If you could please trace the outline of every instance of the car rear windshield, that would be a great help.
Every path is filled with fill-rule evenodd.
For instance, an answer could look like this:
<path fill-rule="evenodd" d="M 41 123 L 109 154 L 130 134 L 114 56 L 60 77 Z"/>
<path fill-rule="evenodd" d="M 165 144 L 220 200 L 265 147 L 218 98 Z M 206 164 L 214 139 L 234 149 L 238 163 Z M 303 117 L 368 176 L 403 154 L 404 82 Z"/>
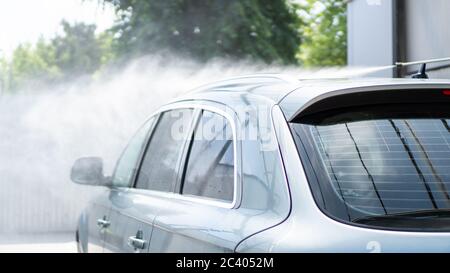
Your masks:
<path fill-rule="evenodd" d="M 413 104 L 393 104 L 343 108 L 310 116 L 305 120 L 296 120 L 290 124 L 316 202 L 324 212 L 333 218 L 354 224 L 386 229 L 424 231 L 450 231 L 450 103 L 431 103 L 425 104 L 415 103 Z"/>

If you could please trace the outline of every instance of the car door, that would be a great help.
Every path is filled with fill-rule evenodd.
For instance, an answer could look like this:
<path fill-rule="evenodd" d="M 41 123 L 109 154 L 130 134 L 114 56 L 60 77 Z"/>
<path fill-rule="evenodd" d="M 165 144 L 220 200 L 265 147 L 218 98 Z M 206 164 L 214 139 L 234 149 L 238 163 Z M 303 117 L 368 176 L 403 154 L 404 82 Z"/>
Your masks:
<path fill-rule="evenodd" d="M 140 230 L 140 234 L 136 236 L 135 240 L 149 241 L 151 232 L 151 224 L 144 225 L 135 220 L 135 218 L 129 216 L 129 212 L 133 205 L 133 198 L 127 193 L 134 180 L 139 163 L 142 157 L 145 145 L 158 116 L 154 116 L 145 123 L 132 138 L 123 152 L 117 163 L 112 179 L 112 186 L 108 193 L 106 200 L 110 209 L 108 220 L 108 226 L 103 230 L 104 236 L 104 241 L 103 252 L 129 252 L 127 251 L 139 252 L 146 248 L 149 244 L 144 244 L 138 248 L 133 247 L 123 235 L 130 226 L 137 226 L 133 229 Z"/>
<path fill-rule="evenodd" d="M 158 200 L 153 194 L 173 194 L 177 180 L 179 163 L 194 112 L 194 109 L 173 109 L 161 113 L 148 139 L 144 154 L 139 161 L 139 173 L 136 178 L 134 189 L 123 187 L 114 187 L 110 192 L 111 212 L 111 226 L 105 239 L 105 252 L 147 252 L 152 234 L 152 225 L 159 207 L 154 205 Z M 131 180 L 135 179 L 132 175 Z"/>
<path fill-rule="evenodd" d="M 236 146 L 230 121 L 221 114 L 203 109 L 200 114 L 191 139 L 185 150 L 186 157 L 180 170 L 182 183 L 177 188 L 181 194 L 177 194 L 170 198 L 163 199 L 156 203 L 159 207 L 157 216 L 154 222 L 154 227 L 149 252 L 232 252 L 238 242 L 242 239 L 243 235 L 238 232 L 241 218 L 238 212 L 233 208 L 237 199 Z"/>
<path fill-rule="evenodd" d="M 152 224 L 155 214 L 148 210 L 146 214 L 140 213 L 142 210 L 139 203 L 143 199 L 130 191 L 125 189 L 112 189 L 109 199 L 111 203 L 111 212 L 110 216 L 111 222 L 111 227 L 105 237 L 104 252 L 108 253 L 112 252 L 131 253 L 136 253 L 147 252 L 152 232 Z"/>
<path fill-rule="evenodd" d="M 83 244 L 86 242 L 87 244 L 83 246 L 83 252 L 97 253 L 101 253 L 103 250 L 104 241 L 105 237 L 105 232 L 108 227 L 109 223 L 110 209 L 110 204 L 108 199 L 109 193 L 109 189 L 104 189 L 99 195 L 90 202 L 87 208 L 81 217 L 85 219 L 81 219 L 86 225 L 80 225 L 80 229 L 88 228 L 84 230 L 83 234 L 87 234 L 87 239 Z"/>

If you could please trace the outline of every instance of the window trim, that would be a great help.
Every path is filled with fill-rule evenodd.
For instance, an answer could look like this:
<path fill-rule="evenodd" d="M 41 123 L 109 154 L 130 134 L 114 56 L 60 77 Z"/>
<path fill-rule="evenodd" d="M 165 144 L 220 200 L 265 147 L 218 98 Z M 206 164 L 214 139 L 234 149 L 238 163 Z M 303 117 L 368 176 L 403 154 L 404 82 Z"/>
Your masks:
<path fill-rule="evenodd" d="M 214 206 L 228 209 L 237 208 L 240 203 L 241 197 L 241 176 L 239 175 L 240 154 L 239 145 L 237 134 L 237 129 L 235 119 L 230 113 L 212 105 L 189 102 L 176 102 L 176 103 L 163 106 L 151 115 L 150 117 L 159 116 L 147 138 L 144 151 L 139 161 L 139 166 L 136 173 L 133 178 L 133 183 L 129 190 L 148 193 L 156 196 L 166 198 L 193 202 L 201 204 Z M 137 178 L 146 152 L 157 124 L 160 121 L 161 113 L 179 109 L 194 109 L 189 129 L 190 136 L 191 137 L 200 116 L 200 111 L 205 110 L 218 114 L 227 119 L 227 120 L 231 126 L 233 138 L 234 168 L 233 198 L 232 202 L 216 199 L 218 200 L 200 196 L 184 195 L 180 192 L 182 180 L 181 182 L 182 176 L 179 172 L 175 186 L 175 188 L 170 192 L 166 192 L 147 189 L 140 189 L 136 188 Z M 190 144 L 190 139 L 188 138 L 183 144 L 181 156 L 177 163 L 177 168 L 181 171 L 186 168 L 188 151 Z M 233 114 L 236 118 L 235 112 L 230 110 Z"/>

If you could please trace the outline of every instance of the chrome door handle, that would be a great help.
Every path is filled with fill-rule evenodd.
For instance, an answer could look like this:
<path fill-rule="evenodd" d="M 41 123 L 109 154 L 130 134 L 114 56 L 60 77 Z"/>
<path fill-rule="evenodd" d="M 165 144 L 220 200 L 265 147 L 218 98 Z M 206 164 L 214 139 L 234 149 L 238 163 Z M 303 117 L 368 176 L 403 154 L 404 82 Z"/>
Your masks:
<path fill-rule="evenodd" d="M 102 217 L 104 218 L 97 219 L 97 225 L 101 228 L 105 228 L 109 226 L 110 224 L 110 222 L 106 220 L 106 217 Z"/>
<path fill-rule="evenodd" d="M 143 239 L 143 233 L 140 229 L 135 236 L 130 236 L 128 239 L 128 245 L 133 248 L 136 249 L 143 249 L 146 247 L 147 241 Z"/>
<path fill-rule="evenodd" d="M 134 236 L 130 236 L 128 239 L 128 245 L 133 248 L 138 249 L 144 249 L 147 242 L 145 241 L 147 240 L 137 238 Z"/>

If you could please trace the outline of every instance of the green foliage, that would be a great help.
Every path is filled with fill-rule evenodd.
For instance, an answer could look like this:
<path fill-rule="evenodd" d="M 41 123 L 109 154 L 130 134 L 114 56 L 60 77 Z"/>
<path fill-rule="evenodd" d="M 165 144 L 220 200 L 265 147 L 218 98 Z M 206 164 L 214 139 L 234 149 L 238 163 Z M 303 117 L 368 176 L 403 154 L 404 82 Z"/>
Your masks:
<path fill-rule="evenodd" d="M 147 1 L 133 0 L 104 0 L 114 4 L 119 17 L 113 31 L 117 32 L 117 50 L 120 55 L 126 57 L 146 54 L 165 49 L 204 61 L 215 57 L 238 58 L 247 58 L 261 60 L 268 63 L 275 62 L 288 64 L 296 62 L 295 56 L 300 42 L 300 35 L 298 28 L 301 24 L 300 20 L 296 13 L 296 5 L 283 0 L 262 1 L 258 0 L 248 0 L 244 1 L 232 0 L 173 0 L 167 1 L 151 0 Z"/>
<path fill-rule="evenodd" d="M 305 23 L 302 28 L 303 42 L 297 55 L 297 57 L 303 66 L 339 66 L 347 64 L 347 40 L 346 17 L 346 0 L 307 0 L 305 6 L 303 7 L 307 14 L 305 19 Z"/>
<path fill-rule="evenodd" d="M 6 59 L 2 56 L 0 56 L 0 95 L 7 91 L 8 89 L 8 77 L 7 75 L 9 70 L 8 69 L 8 63 Z"/>
<path fill-rule="evenodd" d="M 165 1 L 153 0 L 96 0 L 105 4 L 111 4 L 116 8 L 117 18 L 115 25 L 108 30 L 96 35 L 96 26 L 82 23 L 72 24 L 62 21 L 62 33 L 49 40 L 41 38 L 35 45 L 23 44 L 17 47 L 9 60 L 0 57 L 0 92 L 19 90 L 42 83 L 47 84 L 60 83 L 81 76 L 88 79 L 101 74 L 112 61 L 127 60 L 140 55 L 158 53 L 164 50 L 201 61 L 205 61 L 215 58 L 247 59 L 261 61 L 268 63 L 293 64 L 299 63 L 305 66 L 333 66 L 346 64 L 346 0 L 201 0 L 169 0 Z"/>
<path fill-rule="evenodd" d="M 52 81 L 58 78 L 60 74 L 60 72 L 53 62 L 54 58 L 54 50 L 50 45 L 46 44 L 44 40 L 40 39 L 34 48 L 29 44 L 24 44 L 19 46 L 14 50 L 12 60 L 9 67 L 9 83 L 8 87 L 13 90 L 24 86 L 30 84 L 37 79 L 41 81 Z"/>
<path fill-rule="evenodd" d="M 61 24 L 63 33 L 47 41 L 42 38 L 33 46 L 30 44 L 24 44 L 20 45 L 15 49 L 9 62 L 3 59 L 3 64 L 0 68 L 0 76 L 2 76 L 3 89 L 13 91 L 43 83 L 44 84 L 59 83 L 67 80 L 85 75 L 91 76 L 114 58 L 112 47 L 113 35 L 109 32 L 104 32 L 97 36 L 95 33 L 96 26 L 79 23 L 72 25 L 64 21 Z"/>
<path fill-rule="evenodd" d="M 115 51 L 113 50 L 114 46 L 114 37 L 113 39 L 114 34 L 110 31 L 109 30 L 101 33 L 97 36 L 97 43 L 101 53 L 100 64 L 100 68 L 107 66 L 109 64 L 116 59 L 117 55 Z"/>
<path fill-rule="evenodd" d="M 64 78 L 69 78 L 78 76 L 82 74 L 92 74 L 100 67 L 102 56 L 102 51 L 96 37 L 95 33 L 96 25 L 87 25 L 82 23 L 71 25 L 63 20 L 62 24 L 64 35 L 58 36 L 51 40 L 51 46 L 53 47 L 55 55 L 54 60 L 55 65 L 63 72 Z"/>

